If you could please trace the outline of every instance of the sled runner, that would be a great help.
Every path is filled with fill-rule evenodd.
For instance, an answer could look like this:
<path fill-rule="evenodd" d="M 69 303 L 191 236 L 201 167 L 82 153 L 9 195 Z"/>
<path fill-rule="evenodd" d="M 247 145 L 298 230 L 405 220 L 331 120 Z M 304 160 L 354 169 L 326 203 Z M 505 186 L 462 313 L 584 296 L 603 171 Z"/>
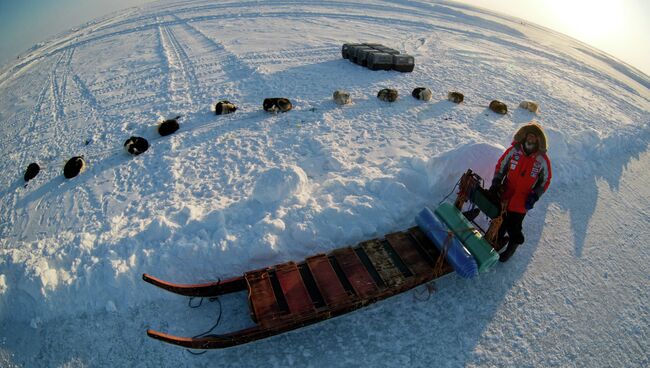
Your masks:
<path fill-rule="evenodd" d="M 364 241 L 354 246 L 336 249 L 326 254 L 317 254 L 299 262 L 288 262 L 248 272 L 241 276 L 221 281 L 201 284 L 173 284 L 145 274 L 142 280 L 173 293 L 191 297 L 212 297 L 247 290 L 250 313 L 255 325 L 249 328 L 223 334 L 213 334 L 195 338 L 179 337 L 152 330 L 146 331 L 150 337 L 169 343 L 193 349 L 210 349 L 231 347 L 285 332 L 353 311 L 367 305 L 403 292 L 452 272 L 457 265 L 447 252 L 451 240 L 455 237 L 464 242 L 471 238 L 472 255 L 485 270 L 492 265 L 495 252 L 475 228 L 458 219 L 463 202 L 478 197 L 474 193 L 480 186 L 480 177 L 468 171 L 462 178 L 456 206 L 446 203 L 436 208 L 436 214 L 441 220 L 438 224 L 448 221 L 450 225 L 433 225 L 430 221 L 418 219 L 419 226 L 386 235 L 385 237 Z M 473 262 L 474 274 L 458 272 L 463 278 L 476 275 L 477 267 Z M 442 231 L 443 237 L 426 235 Z M 469 252 L 457 241 L 456 247 L 463 247 L 460 251 Z M 454 218 L 459 224 L 450 224 Z"/>

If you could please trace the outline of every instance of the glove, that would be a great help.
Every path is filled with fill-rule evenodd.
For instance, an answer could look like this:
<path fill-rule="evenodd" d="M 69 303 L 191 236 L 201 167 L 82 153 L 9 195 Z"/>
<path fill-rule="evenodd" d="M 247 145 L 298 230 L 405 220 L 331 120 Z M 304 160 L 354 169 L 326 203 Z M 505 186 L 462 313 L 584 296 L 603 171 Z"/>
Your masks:
<path fill-rule="evenodd" d="M 500 193 L 499 193 L 502 186 L 501 181 L 496 178 L 494 179 L 493 179 L 492 183 L 489 189 L 488 190 L 489 195 L 494 196 L 492 197 L 498 198 Z"/>
<path fill-rule="evenodd" d="M 531 192 L 528 196 L 525 203 L 525 209 L 527 210 L 531 210 L 534 206 L 535 202 L 539 199 L 538 195 L 534 192 Z"/>

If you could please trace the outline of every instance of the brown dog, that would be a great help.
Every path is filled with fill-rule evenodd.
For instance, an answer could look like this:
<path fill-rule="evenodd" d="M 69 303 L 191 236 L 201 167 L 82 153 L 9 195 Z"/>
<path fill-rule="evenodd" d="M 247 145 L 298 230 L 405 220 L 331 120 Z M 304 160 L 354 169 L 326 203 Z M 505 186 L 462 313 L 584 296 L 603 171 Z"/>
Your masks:
<path fill-rule="evenodd" d="M 393 102 L 397 100 L 398 98 L 398 91 L 394 89 L 390 89 L 386 88 L 379 91 L 377 95 L 378 99 L 388 102 Z"/>
<path fill-rule="evenodd" d="M 507 113 L 507 107 L 504 103 L 497 100 L 490 101 L 489 108 L 496 113 L 501 114 L 503 115 Z"/>
<path fill-rule="evenodd" d="M 448 100 L 454 103 L 458 104 L 464 101 L 464 95 L 458 92 L 449 92 L 448 95 Z"/>

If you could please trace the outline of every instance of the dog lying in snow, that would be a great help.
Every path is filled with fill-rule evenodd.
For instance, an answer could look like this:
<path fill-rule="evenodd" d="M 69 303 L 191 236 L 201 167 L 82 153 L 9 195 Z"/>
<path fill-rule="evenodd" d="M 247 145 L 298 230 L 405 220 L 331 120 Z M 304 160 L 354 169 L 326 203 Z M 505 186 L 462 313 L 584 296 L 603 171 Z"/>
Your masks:
<path fill-rule="evenodd" d="M 146 139 L 141 137 L 132 136 L 124 142 L 124 146 L 125 150 L 129 153 L 133 155 L 138 155 L 147 151 L 149 147 L 149 143 Z"/>
<path fill-rule="evenodd" d="M 522 101 L 519 105 L 519 107 L 528 110 L 529 112 L 536 113 L 537 113 L 539 109 L 539 107 L 537 103 L 530 101 Z"/>
<path fill-rule="evenodd" d="M 76 177 L 77 175 L 85 170 L 86 166 L 83 156 L 77 156 L 70 158 L 66 163 L 64 167 L 64 177 L 68 179 Z"/>
<path fill-rule="evenodd" d="M 286 112 L 292 110 L 292 104 L 289 99 L 285 98 L 266 98 L 263 102 L 263 109 L 268 112 Z"/>
<path fill-rule="evenodd" d="M 24 175 L 24 181 L 27 182 L 32 179 L 36 177 L 40 171 L 40 166 L 36 163 L 30 163 L 27 168 Z"/>
<path fill-rule="evenodd" d="M 166 136 L 172 134 L 179 129 L 179 125 L 178 120 L 181 116 L 177 116 L 174 118 L 164 120 L 159 124 L 158 129 L 158 133 L 162 136 Z"/>
<path fill-rule="evenodd" d="M 416 87 L 412 92 L 412 96 L 417 99 L 425 101 L 427 101 L 431 100 L 432 96 L 432 92 L 430 89 L 423 87 Z"/>
<path fill-rule="evenodd" d="M 381 101 L 392 102 L 396 101 L 398 98 L 398 91 L 394 89 L 390 89 L 386 88 L 379 91 L 377 95 L 377 98 L 381 100 Z"/>
<path fill-rule="evenodd" d="M 350 94 L 344 91 L 343 91 L 338 90 L 333 93 L 333 98 L 336 104 L 340 105 L 344 105 L 352 103 L 351 99 Z"/>
<path fill-rule="evenodd" d="M 494 100 L 490 102 L 489 107 L 491 110 L 497 113 L 502 115 L 507 113 L 507 106 L 503 103 L 497 100 Z"/>
<path fill-rule="evenodd" d="M 458 104 L 464 101 L 464 95 L 458 92 L 449 92 L 448 95 L 448 100 L 454 103 Z"/>
<path fill-rule="evenodd" d="M 237 110 L 237 108 L 234 104 L 227 100 L 222 100 L 213 105 L 212 110 L 213 111 L 214 111 L 216 115 L 223 115 L 233 113 Z"/>

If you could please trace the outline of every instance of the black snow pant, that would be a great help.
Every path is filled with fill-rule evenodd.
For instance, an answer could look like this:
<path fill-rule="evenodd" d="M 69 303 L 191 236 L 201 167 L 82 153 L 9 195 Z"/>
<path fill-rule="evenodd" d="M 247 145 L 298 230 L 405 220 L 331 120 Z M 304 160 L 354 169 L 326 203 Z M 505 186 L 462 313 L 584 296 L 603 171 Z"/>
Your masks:
<path fill-rule="evenodd" d="M 502 239 L 507 231 L 509 239 L 506 250 L 501 253 L 500 260 L 503 262 L 507 261 L 514 253 L 518 246 L 523 243 L 525 239 L 522 230 L 522 226 L 523 220 L 526 214 L 508 211 L 500 228 L 499 235 L 499 239 Z"/>

